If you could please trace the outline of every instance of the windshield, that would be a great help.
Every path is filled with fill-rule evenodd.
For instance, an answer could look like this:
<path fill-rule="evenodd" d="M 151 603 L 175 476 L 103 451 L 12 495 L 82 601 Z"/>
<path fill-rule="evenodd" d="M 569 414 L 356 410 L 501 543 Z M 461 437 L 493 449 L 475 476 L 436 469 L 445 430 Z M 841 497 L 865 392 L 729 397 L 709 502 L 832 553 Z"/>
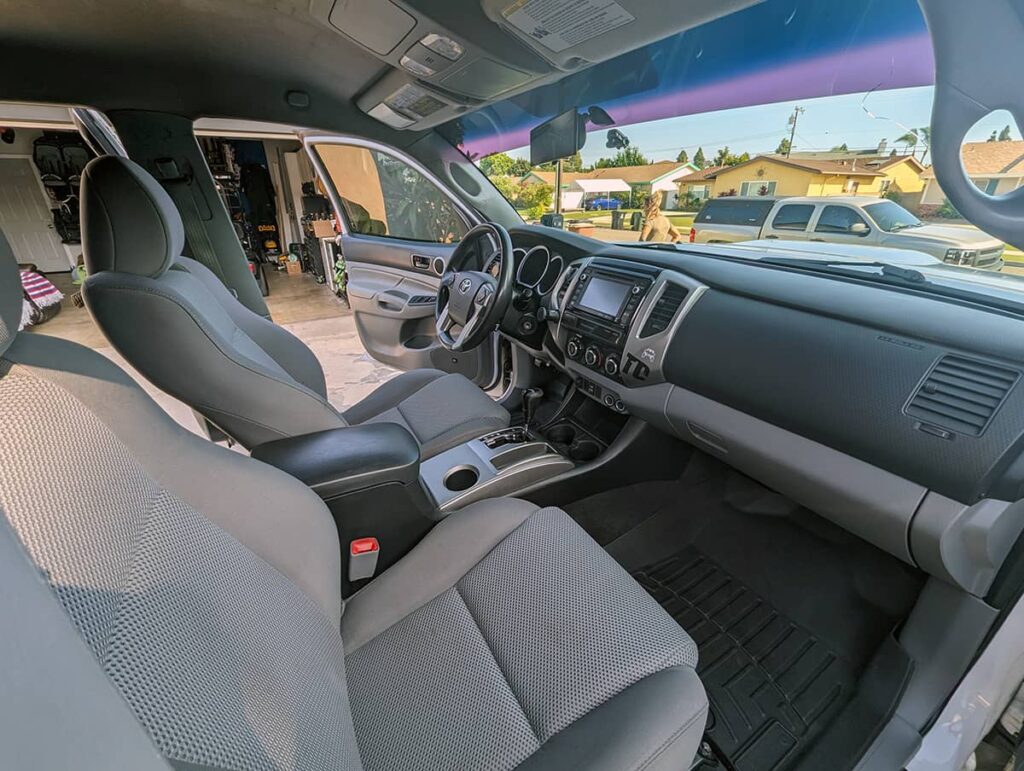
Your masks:
<path fill-rule="evenodd" d="M 924 225 L 919 219 L 901 206 L 891 201 L 884 201 L 876 203 L 868 204 L 864 208 L 878 226 L 878 227 L 887 232 L 897 232 L 903 229 Z"/>
<path fill-rule="evenodd" d="M 930 149 L 934 62 L 926 27 L 916 0 L 769 0 L 571 75 L 560 81 L 471 113 L 443 126 L 442 133 L 473 160 L 527 221 L 563 228 L 600 240 L 672 248 L 701 249 L 704 254 L 754 260 L 776 257 L 910 266 L 928 274 L 924 287 L 943 281 L 971 282 L 989 292 L 1009 290 L 1024 298 L 1024 251 L 990 236 L 965 220 L 949 201 L 931 168 Z M 1011 115 L 995 111 L 968 131 L 962 153 L 964 169 L 982 191 L 996 197 L 1024 185 L 1024 142 Z M 572 107 L 587 115 L 595 105 L 612 119 L 611 128 L 588 122 L 586 142 L 579 152 L 557 162 L 530 165 L 529 130 Z"/>

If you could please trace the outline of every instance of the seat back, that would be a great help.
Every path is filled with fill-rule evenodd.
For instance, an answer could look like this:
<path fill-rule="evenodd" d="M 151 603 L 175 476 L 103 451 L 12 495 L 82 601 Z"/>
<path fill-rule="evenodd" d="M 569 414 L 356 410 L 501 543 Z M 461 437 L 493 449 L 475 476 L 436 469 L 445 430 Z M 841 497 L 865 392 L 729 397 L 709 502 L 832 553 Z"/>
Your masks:
<path fill-rule="evenodd" d="M 0 739 L 5 762 L 19 768 L 100 767 L 150 768 L 139 725 L 162 756 L 178 768 L 357 769 L 361 767 L 349 709 L 341 638 L 340 557 L 335 525 L 321 499 L 296 480 L 261 463 L 205 441 L 179 427 L 127 375 L 99 354 L 59 338 L 16 332 L 22 294 L 13 257 L 0 255 L 0 542 L 0 617 L 5 618 L 0 673 Z M 65 694 L 49 669 L 56 656 L 64 688 L 86 688 L 89 707 L 106 711 L 102 716 L 76 714 L 83 701 Z M 73 762 L 65 762 L 61 742 L 79 740 L 78 722 L 105 732 L 87 740 Z M 11 732 L 26 725 L 22 712 L 40 721 L 35 743 Z M 22 681 L 30 673 L 42 673 L 37 688 Z"/>
<path fill-rule="evenodd" d="M 180 216 L 168 195 L 144 169 L 129 160 L 108 155 L 89 162 L 82 177 L 82 240 L 88 277 L 82 288 L 87 308 L 113 347 L 156 386 L 187 404 L 247 449 L 274 439 L 345 426 L 345 420 L 328 404 L 323 370 L 311 351 L 295 336 L 244 307 L 212 272 L 196 261 L 181 256 L 185 237 Z"/>

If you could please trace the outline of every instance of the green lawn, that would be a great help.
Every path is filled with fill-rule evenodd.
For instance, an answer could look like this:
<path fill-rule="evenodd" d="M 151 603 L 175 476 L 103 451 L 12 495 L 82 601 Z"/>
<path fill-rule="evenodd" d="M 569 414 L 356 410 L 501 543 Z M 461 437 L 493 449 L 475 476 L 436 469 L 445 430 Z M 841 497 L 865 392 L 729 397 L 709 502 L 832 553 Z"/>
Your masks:
<path fill-rule="evenodd" d="M 602 227 L 611 227 L 612 211 L 571 211 L 564 213 L 565 222 L 585 220 L 601 220 L 593 224 Z M 668 211 L 664 212 L 675 227 L 689 229 L 692 225 L 696 212 L 676 212 Z M 637 209 L 624 209 L 627 221 Z M 528 219 L 523 212 L 519 211 L 520 215 Z"/>

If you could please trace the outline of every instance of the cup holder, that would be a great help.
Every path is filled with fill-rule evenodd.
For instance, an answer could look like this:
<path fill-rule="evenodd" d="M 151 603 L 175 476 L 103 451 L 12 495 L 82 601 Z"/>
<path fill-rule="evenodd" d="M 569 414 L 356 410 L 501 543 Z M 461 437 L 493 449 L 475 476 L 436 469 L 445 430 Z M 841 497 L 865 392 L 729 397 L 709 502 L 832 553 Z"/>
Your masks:
<path fill-rule="evenodd" d="M 459 492 L 467 490 L 474 486 L 479 478 L 479 472 L 475 467 L 466 465 L 451 468 L 445 476 L 443 481 L 445 488 L 453 492 Z"/>
<path fill-rule="evenodd" d="M 547 433 L 546 437 L 549 442 L 556 444 L 561 444 L 568 445 L 572 443 L 576 436 L 576 430 L 573 426 L 566 424 L 553 426 Z"/>
<path fill-rule="evenodd" d="M 581 462 L 585 462 L 593 460 L 598 457 L 601 451 L 600 445 L 595 441 L 588 439 L 582 439 L 573 443 L 569 449 L 569 455 L 572 460 Z"/>

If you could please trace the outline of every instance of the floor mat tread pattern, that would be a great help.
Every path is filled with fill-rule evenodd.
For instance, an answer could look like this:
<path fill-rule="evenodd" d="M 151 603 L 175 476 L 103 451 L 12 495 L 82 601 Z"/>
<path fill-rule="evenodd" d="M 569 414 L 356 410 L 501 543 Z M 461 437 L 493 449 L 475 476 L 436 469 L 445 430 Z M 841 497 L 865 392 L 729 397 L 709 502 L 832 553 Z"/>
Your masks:
<path fill-rule="evenodd" d="M 790 767 L 853 695 L 857 679 L 854 667 L 817 636 L 785 616 L 691 544 L 677 554 L 634 572 L 634 576 L 697 642 L 700 658 L 697 671 L 706 689 L 711 705 L 706 737 L 716 751 L 734 771 L 780 771 Z"/>

